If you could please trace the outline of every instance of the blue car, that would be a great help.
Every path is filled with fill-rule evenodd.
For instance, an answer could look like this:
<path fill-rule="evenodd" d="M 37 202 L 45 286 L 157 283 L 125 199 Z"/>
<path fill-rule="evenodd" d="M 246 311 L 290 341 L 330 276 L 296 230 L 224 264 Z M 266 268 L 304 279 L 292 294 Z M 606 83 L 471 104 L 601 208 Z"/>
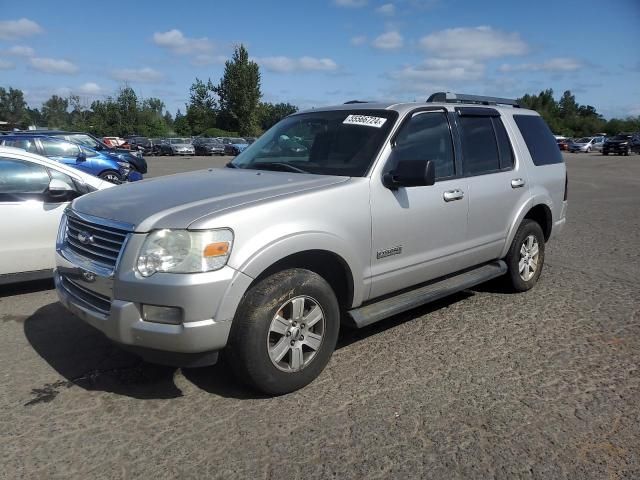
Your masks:
<path fill-rule="evenodd" d="M 131 167 L 130 163 L 111 154 L 97 151 L 81 145 L 57 138 L 43 135 L 2 135 L 0 139 L 0 144 L 23 149 L 29 152 L 38 154 L 101 178 L 115 184 L 139 180 L 143 178 L 141 174 Z"/>

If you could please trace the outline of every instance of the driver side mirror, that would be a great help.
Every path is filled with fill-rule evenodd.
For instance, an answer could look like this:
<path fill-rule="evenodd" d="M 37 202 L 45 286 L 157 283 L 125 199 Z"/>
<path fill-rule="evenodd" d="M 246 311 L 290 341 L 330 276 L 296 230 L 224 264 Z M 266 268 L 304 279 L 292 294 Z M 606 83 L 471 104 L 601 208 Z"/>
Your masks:
<path fill-rule="evenodd" d="M 82 162 L 86 161 L 87 159 L 85 152 L 81 150 L 77 157 L 77 161 Z"/>
<path fill-rule="evenodd" d="M 394 169 L 383 175 L 383 185 L 392 190 L 402 187 L 431 186 L 435 183 L 435 166 L 433 161 L 429 160 L 417 160 L 413 161 L 407 160 L 403 160 L 398 162 Z"/>
<path fill-rule="evenodd" d="M 67 196 L 69 193 L 74 192 L 74 189 L 67 183 L 59 179 L 53 178 L 50 182 L 48 188 L 48 192 L 51 198 L 61 198 Z"/>

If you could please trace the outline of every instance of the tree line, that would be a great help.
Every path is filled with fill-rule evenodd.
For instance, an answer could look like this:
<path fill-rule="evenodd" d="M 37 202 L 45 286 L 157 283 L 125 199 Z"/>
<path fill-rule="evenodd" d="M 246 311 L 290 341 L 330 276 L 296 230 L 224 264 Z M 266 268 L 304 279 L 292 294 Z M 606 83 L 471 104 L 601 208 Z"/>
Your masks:
<path fill-rule="evenodd" d="M 218 83 L 196 79 L 189 89 L 189 102 L 185 105 L 184 114 L 179 108 L 174 117 L 161 99 L 152 97 L 141 99 L 130 86 L 122 86 L 115 96 L 85 104 L 75 94 L 66 98 L 55 94 L 41 105 L 41 109 L 28 107 L 21 89 L 0 87 L 0 120 L 8 122 L 7 128 L 25 128 L 30 125 L 67 130 L 86 131 L 102 136 L 123 136 L 135 134 L 151 137 L 163 137 L 172 135 L 189 136 L 195 135 L 216 136 L 229 135 L 256 136 L 288 115 L 296 112 L 299 108 L 289 103 L 274 103 L 262 102 L 260 66 L 249 59 L 248 50 L 240 44 L 226 63 L 223 75 Z M 591 105 L 579 105 L 569 89 L 556 102 L 551 88 L 536 94 L 527 94 L 519 99 L 520 105 L 540 112 L 554 133 L 572 137 L 589 135 L 600 132 L 614 134 L 624 131 L 640 131 L 640 116 L 606 120 Z"/>
<path fill-rule="evenodd" d="M 536 95 L 527 94 L 518 99 L 521 106 L 537 111 L 545 120 L 555 134 L 571 137 L 580 137 L 592 135 L 596 133 L 605 133 L 609 135 L 614 135 L 621 132 L 631 132 L 640 131 L 640 116 L 621 119 L 614 118 L 606 120 L 590 105 L 579 105 L 570 90 L 565 91 L 558 101 L 553 98 L 553 89 L 547 89 Z"/>
<path fill-rule="evenodd" d="M 226 62 L 223 76 L 217 84 L 196 78 L 189 91 L 189 99 L 183 114 L 179 108 L 174 117 L 161 99 L 152 97 L 141 99 L 130 86 L 122 86 L 115 96 L 93 101 L 90 105 L 83 104 L 77 94 L 66 97 L 54 95 L 44 102 L 40 109 L 29 107 L 20 89 L 0 87 L 0 120 L 6 121 L 9 128 L 26 128 L 31 125 L 64 130 L 87 131 L 100 136 L 116 136 L 139 135 L 151 137 L 163 137 L 176 134 L 182 136 L 202 135 L 211 136 L 229 135 L 256 136 L 290 114 L 299 110 L 296 106 L 288 103 L 276 103 L 262 102 L 261 83 L 259 66 L 251 60 L 245 47 L 241 45 L 235 48 L 232 58 Z"/>

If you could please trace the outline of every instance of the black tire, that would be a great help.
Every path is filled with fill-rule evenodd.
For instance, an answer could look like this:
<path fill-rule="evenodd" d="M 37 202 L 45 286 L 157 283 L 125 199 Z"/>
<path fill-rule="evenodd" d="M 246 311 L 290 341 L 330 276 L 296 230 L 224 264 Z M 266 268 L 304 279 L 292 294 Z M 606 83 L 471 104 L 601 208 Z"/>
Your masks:
<path fill-rule="evenodd" d="M 602 155 L 604 156 L 608 156 L 608 152 L 604 152 L 603 150 Z"/>
<path fill-rule="evenodd" d="M 523 292 L 529 290 L 535 286 L 541 274 L 544 265 L 545 247 L 545 242 L 543 230 L 538 223 L 529 219 L 524 219 L 521 224 L 516 233 L 506 257 L 504 259 L 509 270 L 505 276 L 505 284 L 511 290 L 517 292 Z M 526 281 L 520 274 L 519 267 L 521 259 L 521 250 L 525 241 L 529 236 L 533 236 L 537 242 L 538 250 L 537 265 L 532 277 Z"/>
<path fill-rule="evenodd" d="M 111 183 L 118 184 L 122 183 L 122 176 L 117 172 L 113 170 L 107 170 L 105 171 L 104 171 L 99 174 L 99 178 L 100 178 Z"/>
<path fill-rule="evenodd" d="M 335 348 L 340 326 L 340 310 L 334 291 L 324 279 L 312 271 L 301 269 L 289 269 L 274 274 L 260 281 L 246 293 L 235 316 L 226 353 L 238 379 L 257 390 L 270 395 L 281 395 L 300 389 L 317 378 L 327 364 Z M 270 328 L 273 319 L 290 300 L 302 295 L 315 301 L 320 307 L 324 317 L 322 340 L 315 354 L 302 369 L 294 372 L 288 372 L 276 367 L 269 354 Z M 293 348 L 283 357 L 292 360 L 288 355 L 293 355 Z"/>

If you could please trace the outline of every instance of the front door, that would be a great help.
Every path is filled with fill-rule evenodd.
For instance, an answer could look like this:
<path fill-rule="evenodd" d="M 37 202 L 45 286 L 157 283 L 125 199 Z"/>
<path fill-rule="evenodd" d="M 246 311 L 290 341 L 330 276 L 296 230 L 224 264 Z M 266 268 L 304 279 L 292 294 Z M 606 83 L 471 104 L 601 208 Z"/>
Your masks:
<path fill-rule="evenodd" d="M 69 201 L 51 202 L 47 194 L 50 178 L 46 168 L 38 164 L 13 158 L 0 157 L 0 274 L 35 271 L 54 268 L 55 240 L 61 216 Z"/>
<path fill-rule="evenodd" d="M 414 112 L 409 120 L 405 122 L 395 139 L 382 173 L 389 171 L 400 160 L 432 160 L 436 167 L 436 182 L 433 186 L 403 187 L 393 190 L 384 187 L 379 176 L 374 176 L 371 181 L 372 248 L 371 257 L 371 288 L 369 297 L 373 298 L 436 278 L 459 269 L 459 253 L 465 248 L 468 206 L 467 187 L 466 182 L 457 171 L 450 126 L 447 113 L 442 110 L 421 110 Z"/>

